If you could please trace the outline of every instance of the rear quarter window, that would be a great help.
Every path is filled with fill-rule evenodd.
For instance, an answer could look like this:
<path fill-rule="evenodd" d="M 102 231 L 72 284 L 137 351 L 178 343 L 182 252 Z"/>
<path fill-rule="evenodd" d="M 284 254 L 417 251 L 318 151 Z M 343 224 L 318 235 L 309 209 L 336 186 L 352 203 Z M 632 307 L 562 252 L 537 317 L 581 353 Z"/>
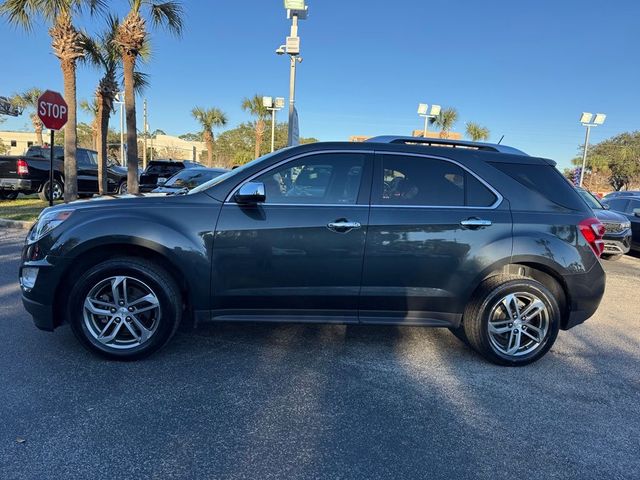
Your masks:
<path fill-rule="evenodd" d="M 492 166 L 511 177 L 529 189 L 535 191 L 554 203 L 569 209 L 576 210 L 584 210 L 586 205 L 583 200 L 568 181 L 562 175 L 556 168 L 550 165 L 542 164 L 530 164 L 490 162 Z"/>

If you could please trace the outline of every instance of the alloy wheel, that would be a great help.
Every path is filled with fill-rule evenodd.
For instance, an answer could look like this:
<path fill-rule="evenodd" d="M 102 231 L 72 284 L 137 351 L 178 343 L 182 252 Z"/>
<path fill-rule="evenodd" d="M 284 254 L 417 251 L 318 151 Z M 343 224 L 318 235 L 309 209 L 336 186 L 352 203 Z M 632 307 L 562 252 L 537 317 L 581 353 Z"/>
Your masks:
<path fill-rule="evenodd" d="M 119 350 L 130 349 L 137 347 L 147 342 L 157 330 L 161 314 L 160 302 L 155 292 L 143 282 L 135 278 L 127 276 L 115 276 L 103 280 L 96 284 L 85 297 L 83 308 L 84 323 L 91 336 L 102 345 Z"/>
<path fill-rule="evenodd" d="M 494 306 L 489 317 L 488 326 L 489 337 L 492 348 L 503 355 L 512 356 L 521 356 L 529 354 L 537 350 L 543 345 L 549 331 L 550 321 L 549 309 L 540 297 L 528 292 L 517 292 L 506 295 Z"/>

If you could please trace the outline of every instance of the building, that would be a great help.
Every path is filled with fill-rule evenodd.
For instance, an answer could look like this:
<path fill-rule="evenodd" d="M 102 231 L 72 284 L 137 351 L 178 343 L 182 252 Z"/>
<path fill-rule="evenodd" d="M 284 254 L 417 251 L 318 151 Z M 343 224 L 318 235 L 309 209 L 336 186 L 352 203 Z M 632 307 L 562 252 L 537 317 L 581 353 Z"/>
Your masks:
<path fill-rule="evenodd" d="M 0 131 L 0 143 L 9 148 L 7 155 L 23 155 L 29 147 L 37 143 L 36 138 L 36 134 L 33 132 Z M 45 138 L 45 142 L 48 136 L 46 131 L 42 133 Z"/>
<path fill-rule="evenodd" d="M 205 142 L 189 141 L 170 135 L 159 134 L 147 140 L 147 148 L 153 148 L 153 158 L 191 160 L 195 160 L 199 158 L 201 153 L 206 150 L 206 146 Z M 9 148 L 8 155 L 23 155 L 29 147 L 37 143 L 35 132 L 4 131 L 0 131 L 0 142 L 4 145 Z M 43 132 L 44 143 L 48 143 L 49 138 L 48 129 Z M 113 149 L 117 154 L 117 148 L 120 144 L 109 144 L 109 147 Z M 139 148 L 139 155 L 142 157 L 141 145 Z M 143 139 L 138 137 L 139 144 L 141 144 Z"/>
<path fill-rule="evenodd" d="M 368 136 L 354 135 L 349 138 L 349 142 L 363 142 L 371 137 Z M 455 132 L 448 132 L 446 138 L 453 140 L 462 140 L 462 134 Z M 434 131 L 427 131 L 427 138 L 442 138 L 440 132 Z M 414 130 L 411 136 L 416 137 L 424 137 L 424 130 Z"/>

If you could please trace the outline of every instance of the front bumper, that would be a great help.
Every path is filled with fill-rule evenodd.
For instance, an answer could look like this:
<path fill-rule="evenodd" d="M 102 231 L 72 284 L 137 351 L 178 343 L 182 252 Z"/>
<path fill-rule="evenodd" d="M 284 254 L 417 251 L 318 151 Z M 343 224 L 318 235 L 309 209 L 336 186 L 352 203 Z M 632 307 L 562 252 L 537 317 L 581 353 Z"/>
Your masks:
<path fill-rule="evenodd" d="M 628 230 L 622 234 L 618 235 L 606 235 L 603 237 L 604 245 L 604 250 L 603 254 L 608 255 L 622 255 L 628 253 L 631 247 L 631 240 L 632 236 L 630 230 Z"/>
<path fill-rule="evenodd" d="M 30 191 L 32 188 L 32 184 L 31 180 L 22 179 L 6 178 L 0 178 L 0 190 L 23 191 Z"/>
<path fill-rule="evenodd" d="M 569 296 L 569 315 L 562 321 L 561 328 L 565 330 L 572 328 L 582 323 L 591 317 L 596 311 L 600 303 L 605 291 L 606 279 L 606 275 L 599 261 L 589 272 L 578 274 L 564 276 Z"/>
<path fill-rule="evenodd" d="M 34 285 L 30 288 L 25 288 L 21 280 L 22 301 L 25 308 L 31 315 L 35 324 L 38 328 L 43 330 L 52 331 L 62 323 L 61 319 L 56 318 L 55 301 L 55 296 L 61 281 L 61 272 L 66 269 L 61 263 L 64 259 L 57 257 L 47 256 L 43 259 L 34 261 L 26 261 L 29 250 L 29 246 L 25 246 L 23 253 L 23 262 L 20 267 L 19 272 L 19 279 L 22 280 L 23 276 L 23 269 L 26 267 L 37 268 L 38 272 Z"/>

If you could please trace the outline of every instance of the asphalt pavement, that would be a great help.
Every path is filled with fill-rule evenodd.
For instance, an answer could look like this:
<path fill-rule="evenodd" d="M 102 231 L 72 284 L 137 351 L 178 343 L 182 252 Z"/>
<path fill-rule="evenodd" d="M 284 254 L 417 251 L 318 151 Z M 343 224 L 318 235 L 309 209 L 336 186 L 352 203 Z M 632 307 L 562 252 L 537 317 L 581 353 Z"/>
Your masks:
<path fill-rule="evenodd" d="M 553 349 L 541 361 L 523 368 L 501 368 L 485 362 L 444 329 L 299 325 L 207 325 L 190 333 L 179 333 L 165 349 L 145 361 L 126 364 L 101 360 L 82 349 L 67 326 L 50 333 L 38 331 L 22 307 L 17 282 L 18 257 L 24 230 L 1 230 L 0 239 L 0 479 L 146 478 L 251 479 L 436 479 L 440 478 L 543 479 L 638 479 L 640 472 L 640 258 L 629 257 L 605 264 L 608 275 L 606 295 L 597 314 L 585 324 L 560 335 Z"/>

